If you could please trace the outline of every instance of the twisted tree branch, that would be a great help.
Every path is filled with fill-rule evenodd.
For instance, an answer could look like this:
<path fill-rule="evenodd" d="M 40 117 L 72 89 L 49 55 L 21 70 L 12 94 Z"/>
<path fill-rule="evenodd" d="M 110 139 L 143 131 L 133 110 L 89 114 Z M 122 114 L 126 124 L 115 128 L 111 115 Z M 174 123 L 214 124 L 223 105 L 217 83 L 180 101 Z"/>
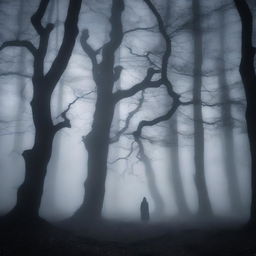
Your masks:
<path fill-rule="evenodd" d="M 37 49 L 35 47 L 32 43 L 26 40 L 10 40 L 12 41 L 7 41 L 3 43 L 0 47 L 0 51 L 8 47 L 23 47 L 25 48 L 35 57 Z"/>

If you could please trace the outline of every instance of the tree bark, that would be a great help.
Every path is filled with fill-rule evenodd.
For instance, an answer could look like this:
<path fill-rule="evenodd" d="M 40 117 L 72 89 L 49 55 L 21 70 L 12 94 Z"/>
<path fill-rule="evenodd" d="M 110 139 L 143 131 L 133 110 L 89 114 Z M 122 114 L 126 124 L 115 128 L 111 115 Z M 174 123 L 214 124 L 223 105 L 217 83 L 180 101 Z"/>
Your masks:
<path fill-rule="evenodd" d="M 87 178 L 85 184 L 85 193 L 86 215 L 91 218 L 99 219 L 101 216 L 105 192 L 105 184 L 107 172 L 107 163 L 109 148 L 109 137 L 111 125 L 113 119 L 114 111 L 114 105 L 111 101 L 111 95 L 107 96 L 107 95 L 103 93 L 99 93 L 97 98 L 95 114 L 91 132 L 86 136 L 86 148 L 88 152 L 88 171 Z"/>
<path fill-rule="evenodd" d="M 256 100 L 256 77 L 254 63 L 255 54 L 256 50 L 252 43 L 253 37 L 253 21 L 252 14 L 246 1 L 240 0 L 234 0 L 237 9 L 241 19 L 242 25 L 242 36 L 241 38 L 242 42 L 241 53 L 240 72 L 245 92 L 247 102 L 246 113 L 246 119 L 248 135 L 251 155 L 251 190 L 252 194 L 250 214 L 250 222 L 254 227 L 256 224 L 256 131 Z"/>
<path fill-rule="evenodd" d="M 35 142 L 33 148 L 29 150 L 24 151 L 23 155 L 25 162 L 25 177 L 24 182 L 21 186 L 18 191 L 17 198 L 17 203 L 16 207 L 19 215 L 28 219 L 33 219 L 38 217 L 38 211 L 40 206 L 43 189 L 44 180 L 47 170 L 47 166 L 51 156 L 52 144 L 55 133 L 51 118 L 50 105 L 50 97 L 51 93 L 44 90 L 45 88 L 42 90 L 35 90 L 31 104 L 32 111 L 35 128 Z M 42 84 L 41 86 L 37 88 L 41 88 Z"/>

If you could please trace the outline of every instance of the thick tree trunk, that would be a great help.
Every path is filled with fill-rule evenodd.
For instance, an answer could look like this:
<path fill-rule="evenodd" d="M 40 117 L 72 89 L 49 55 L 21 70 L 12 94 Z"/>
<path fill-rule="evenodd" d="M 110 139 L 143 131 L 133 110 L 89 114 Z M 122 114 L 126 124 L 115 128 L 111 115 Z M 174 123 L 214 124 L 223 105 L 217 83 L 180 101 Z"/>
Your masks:
<path fill-rule="evenodd" d="M 33 119 L 35 127 L 35 141 L 32 149 L 24 151 L 23 155 L 25 163 L 26 172 L 24 182 L 18 190 L 16 208 L 17 212 L 22 218 L 31 219 L 37 218 L 43 191 L 44 180 L 47 170 L 47 166 L 51 156 L 53 137 L 54 139 L 55 132 L 51 117 L 50 105 L 51 91 L 48 92 L 41 81 L 34 86 L 39 89 L 34 91 L 34 95 L 31 104 Z"/>
<path fill-rule="evenodd" d="M 111 91 L 107 97 L 106 92 L 98 92 L 98 96 L 94 115 L 94 119 L 91 132 L 86 136 L 85 143 L 86 148 L 88 152 L 88 171 L 87 178 L 85 184 L 85 195 L 83 209 L 82 211 L 84 215 L 83 218 L 100 219 L 102 210 L 105 192 L 105 184 L 107 172 L 107 163 L 109 147 L 109 137 L 111 125 L 113 119 L 114 111 L 114 105 L 112 100 L 112 95 Z"/>
<path fill-rule="evenodd" d="M 254 61 L 256 49 L 252 44 L 252 30 L 253 22 L 252 15 L 246 1 L 240 0 L 234 0 L 236 6 L 240 16 L 242 24 L 242 44 L 241 55 L 240 72 L 244 87 L 247 103 L 246 114 L 246 118 L 248 134 L 251 156 L 251 180 L 252 198 L 251 203 L 250 222 L 254 227 L 256 224 L 256 131 L 256 100 L 256 76 L 255 72 Z"/>
<path fill-rule="evenodd" d="M 195 182 L 197 190 L 198 196 L 198 213 L 205 216 L 210 215 L 212 212 L 206 181 L 205 173 L 204 152 L 204 134 L 203 119 L 201 101 L 202 77 L 201 79 L 203 57 L 202 48 L 202 39 L 200 11 L 200 4 L 199 0 L 193 0 L 192 4 L 193 14 L 193 23 L 194 45 L 194 69 L 193 76 L 194 74 L 193 89 L 193 97 L 194 103 L 193 107 L 194 113 L 194 151 L 195 173 Z"/>
<path fill-rule="evenodd" d="M 57 202 L 57 191 L 58 173 L 60 170 L 60 165 L 61 161 L 62 161 L 60 152 L 62 147 L 62 140 L 63 134 L 60 132 L 54 139 L 54 149 L 53 153 L 54 157 L 54 161 L 52 165 L 50 179 L 47 181 L 51 183 L 48 186 L 50 194 L 49 198 L 47 198 L 47 204 L 51 206 L 53 213 L 54 211 L 58 211 Z M 60 114 L 63 110 L 64 85 L 64 80 L 65 73 L 60 80 L 58 86 L 57 86 L 56 113 Z M 49 23 L 52 19 L 52 16 L 53 10 L 56 10 L 56 20 L 58 21 L 60 18 L 59 11 L 60 13 L 59 0 L 54 0 L 56 1 L 52 1 L 52 11 L 48 14 Z M 57 53 L 59 48 L 60 42 L 60 35 L 61 33 L 59 25 L 55 30 L 55 45 L 56 55 Z"/>
<path fill-rule="evenodd" d="M 120 73 L 116 74 L 115 65 L 115 54 L 121 44 L 123 36 L 121 16 L 124 9 L 124 4 L 123 0 L 113 0 L 112 4 L 110 21 L 111 25 L 111 30 L 109 35 L 110 39 L 102 48 L 102 59 L 99 64 L 95 55 L 99 54 L 95 52 L 88 43 L 89 34 L 88 30 L 84 30 L 81 37 L 81 44 L 84 50 L 91 59 L 93 67 L 92 66 L 93 78 L 97 87 L 97 97 L 91 132 L 85 137 L 84 141 L 88 154 L 88 162 L 87 177 L 84 185 L 85 187 L 85 195 L 81 206 L 72 218 L 75 222 L 84 220 L 85 221 L 93 221 L 101 219 L 103 205 L 105 193 L 105 184 L 107 172 L 107 162 L 109 149 L 111 124 L 112 124 L 116 102 L 113 92 L 114 85 L 120 77 Z"/>

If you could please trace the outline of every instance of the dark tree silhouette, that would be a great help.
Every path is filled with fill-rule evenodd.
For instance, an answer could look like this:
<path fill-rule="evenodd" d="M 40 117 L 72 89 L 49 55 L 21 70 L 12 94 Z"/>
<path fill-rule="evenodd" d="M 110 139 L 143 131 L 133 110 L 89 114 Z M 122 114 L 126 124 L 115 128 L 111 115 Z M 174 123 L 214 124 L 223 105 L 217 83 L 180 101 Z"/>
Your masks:
<path fill-rule="evenodd" d="M 42 25 L 42 20 L 50 0 L 41 0 L 38 9 L 31 18 L 31 22 L 39 37 L 39 45 L 37 49 L 30 41 L 22 40 L 5 41 L 0 48 L 2 50 L 7 47 L 24 47 L 34 56 L 32 83 L 33 81 L 33 95 L 31 103 L 32 115 L 35 128 L 35 141 L 32 149 L 24 151 L 23 155 L 26 169 L 24 182 L 18 190 L 17 197 L 17 203 L 15 207 L 8 216 L 19 216 L 23 221 L 37 219 L 43 190 L 44 179 L 47 171 L 47 165 L 51 156 L 52 146 L 54 136 L 60 129 L 70 127 L 70 122 L 66 115 L 67 111 L 62 112 L 63 121 L 55 125 L 52 123 L 50 103 L 52 92 L 64 71 L 70 58 L 78 33 L 78 29 L 77 24 L 82 0 L 70 0 L 64 28 L 64 34 L 61 46 L 57 55 L 47 73 L 44 72 L 44 61 L 46 56 L 50 34 L 54 28 L 54 24 L 49 23 L 45 26 Z"/>
<path fill-rule="evenodd" d="M 171 51 L 171 45 L 162 20 L 151 1 L 145 0 L 145 2 L 153 13 L 159 24 L 160 32 L 163 36 L 166 42 L 166 51 L 162 59 L 162 66 L 161 70 L 156 70 L 150 67 L 147 71 L 146 75 L 142 81 L 129 89 L 120 89 L 113 93 L 114 84 L 119 80 L 122 70 L 122 66 L 115 66 L 115 54 L 121 44 L 124 33 L 122 27 L 121 15 L 124 9 L 124 1 L 113 0 L 112 5 L 110 21 L 111 26 L 110 39 L 105 45 L 98 50 L 94 50 L 88 43 L 89 34 L 88 30 L 84 30 L 81 37 L 81 44 L 83 49 L 90 59 L 92 63 L 93 78 L 97 87 L 97 98 L 91 132 L 84 138 L 85 146 L 88 152 L 88 175 L 85 184 L 85 196 L 81 206 L 73 217 L 76 219 L 84 219 L 89 218 L 100 219 L 104 199 L 106 174 L 107 170 L 107 163 L 109 144 L 110 130 L 113 118 L 114 110 L 117 103 L 123 99 L 131 97 L 137 93 L 148 88 L 159 88 L 162 84 L 166 86 L 168 94 L 173 98 L 173 106 L 165 115 L 150 121 L 142 121 L 134 135 L 135 140 L 142 146 L 144 145 L 139 142 L 142 130 L 144 126 L 152 126 L 162 121 L 168 120 L 175 111 L 180 103 L 178 95 L 173 90 L 167 76 L 167 71 L 168 61 Z M 157 80 L 152 80 L 153 76 L 158 73 L 161 73 L 161 78 Z M 101 59 L 99 63 L 96 56 L 101 53 Z M 139 152 L 143 155 L 143 151 Z M 147 161 L 147 167 L 149 162 Z"/>
<path fill-rule="evenodd" d="M 247 104 L 246 111 L 246 119 L 248 134 L 251 156 L 251 183 L 252 195 L 250 217 L 250 224 L 256 225 L 256 131 L 256 100 L 255 102 L 256 94 L 256 78 L 254 62 L 255 55 L 256 49 L 252 44 L 253 34 L 253 21 L 252 14 L 248 5 L 245 0 L 234 0 L 235 4 L 240 16 L 242 25 L 242 42 L 241 53 L 240 72 L 245 92 Z"/>
<path fill-rule="evenodd" d="M 115 60 L 115 53 L 122 41 L 123 33 L 122 29 L 121 16 L 124 9 L 124 5 L 123 1 L 113 0 L 110 22 L 111 24 L 110 41 L 102 47 L 102 60 L 99 64 L 96 57 L 98 52 L 92 49 L 90 45 L 87 42 L 89 35 L 89 31 L 85 30 L 82 32 L 81 39 L 82 48 L 89 57 L 92 63 L 93 78 L 97 87 L 97 97 L 91 132 L 84 138 L 85 146 L 88 152 L 88 175 L 85 184 L 85 195 L 84 200 L 79 210 L 77 211 L 76 216 L 80 216 L 84 218 L 88 217 L 98 219 L 100 218 L 102 209 L 105 191 L 105 183 L 107 168 L 107 162 L 109 146 L 109 137 L 111 125 L 114 113 L 114 109 L 117 102 L 112 92 L 115 82 L 120 78 L 121 70 L 120 66 L 114 68 Z"/>
<path fill-rule="evenodd" d="M 194 151 L 195 173 L 195 182 L 197 190 L 198 196 L 198 211 L 199 215 L 206 216 L 212 213 L 212 212 L 206 181 L 205 173 L 204 152 L 204 129 L 202 120 L 203 120 L 201 100 L 202 79 L 201 75 L 202 71 L 203 53 L 201 23 L 200 0 L 193 0 L 192 3 L 193 23 L 194 45 L 194 59 L 193 82 L 193 99 L 194 103 L 193 107 L 194 115 Z"/>

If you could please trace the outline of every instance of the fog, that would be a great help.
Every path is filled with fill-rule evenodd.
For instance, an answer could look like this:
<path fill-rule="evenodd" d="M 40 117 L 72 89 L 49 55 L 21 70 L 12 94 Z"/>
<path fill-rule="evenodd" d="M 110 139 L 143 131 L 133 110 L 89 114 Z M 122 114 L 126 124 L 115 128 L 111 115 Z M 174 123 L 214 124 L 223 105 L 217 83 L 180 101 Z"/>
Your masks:
<path fill-rule="evenodd" d="M 142 120 L 152 120 L 167 113 L 174 101 L 168 94 L 164 85 L 154 88 L 147 87 L 130 97 L 122 99 L 116 106 L 109 136 L 110 140 L 118 137 L 117 141 L 109 143 L 109 149 L 102 216 L 108 220 L 129 221 L 140 221 L 140 207 L 143 197 L 146 197 L 149 205 L 150 221 L 157 222 L 183 220 L 196 215 L 199 209 L 198 194 L 203 193 L 196 178 L 195 155 L 195 141 L 199 137 L 195 130 L 195 123 L 202 124 L 204 145 L 202 157 L 204 164 L 205 181 L 214 217 L 233 218 L 237 221 L 245 221 L 249 218 L 251 198 L 251 173 L 250 154 L 245 117 L 246 100 L 239 72 L 241 40 L 241 30 L 240 19 L 232 1 L 226 0 L 209 1 L 200 0 L 200 33 L 193 28 L 193 12 L 192 1 L 163 1 L 153 1 L 164 22 L 165 28 L 171 40 L 171 53 L 169 57 L 167 74 L 175 92 L 180 95 L 180 101 L 188 104 L 180 105 L 172 116 L 166 120 L 143 128 L 140 140 L 153 171 L 149 171 L 133 135 Z M 87 42 L 93 50 L 99 49 L 111 39 L 109 35 L 111 28 L 110 19 L 112 2 L 107 0 L 82 1 L 82 7 L 79 18 L 79 34 L 67 67 L 54 90 L 51 99 L 51 118 L 55 125 L 63 120 L 62 112 L 69 108 L 67 115 L 72 127 L 59 130 L 54 137 L 51 157 L 47 167 L 39 213 L 42 218 L 50 221 L 63 220 L 72 216 L 81 206 L 86 195 L 84 187 L 88 171 L 88 152 L 82 138 L 90 133 L 95 115 L 95 104 L 98 90 L 94 78 L 92 61 L 81 45 L 84 30 L 88 30 Z M 17 190 L 24 180 L 25 174 L 25 165 L 22 152 L 33 147 L 35 138 L 35 131 L 30 104 L 33 96 L 33 89 L 31 79 L 33 71 L 33 56 L 23 47 L 9 47 L 1 50 L 0 63 L 0 211 L 2 216 L 12 210 L 16 204 Z M 122 41 L 115 54 L 115 66 L 119 65 L 123 68 L 119 80 L 114 83 L 113 93 L 123 90 L 128 90 L 145 79 L 149 67 L 161 69 L 166 45 L 163 37 L 158 28 L 157 21 L 152 12 L 143 1 L 126 0 L 122 16 L 123 36 Z M 40 1 L 13 0 L 0 2 L 0 10 L 1 42 L 12 40 L 29 40 L 38 47 L 39 38 L 29 21 Z M 63 26 L 68 6 L 68 1 L 53 0 L 49 5 L 44 16 L 43 25 L 50 21 L 56 25 L 51 33 L 44 65 L 46 75 L 59 51 L 63 37 Z M 200 88 L 202 119 L 197 119 L 194 114 L 193 94 L 195 85 L 195 75 L 200 77 L 202 84 Z M 200 74 L 195 73 L 196 57 L 200 55 L 195 51 L 194 41 L 200 35 L 202 42 L 202 66 Z M 187 212 L 181 212 L 181 190 L 184 195 Z M 234 209 L 231 192 L 237 194 L 238 208 Z M 230 174 L 238 184 L 233 192 L 231 183 Z M 160 74 L 154 74 L 152 81 L 160 79 Z M 97 62 L 101 62 L 104 56 L 97 54 Z M 177 183 L 177 171 L 182 183 Z M 227 134 L 231 134 L 231 141 L 227 141 Z M 222 76 L 224 76 L 225 90 L 224 90 Z M 161 205 L 157 197 L 161 198 L 163 204 Z M 130 113 L 135 110 L 134 114 L 129 118 Z M 76 99 L 75 104 L 68 105 Z M 230 164 L 225 163 L 228 157 Z"/>

